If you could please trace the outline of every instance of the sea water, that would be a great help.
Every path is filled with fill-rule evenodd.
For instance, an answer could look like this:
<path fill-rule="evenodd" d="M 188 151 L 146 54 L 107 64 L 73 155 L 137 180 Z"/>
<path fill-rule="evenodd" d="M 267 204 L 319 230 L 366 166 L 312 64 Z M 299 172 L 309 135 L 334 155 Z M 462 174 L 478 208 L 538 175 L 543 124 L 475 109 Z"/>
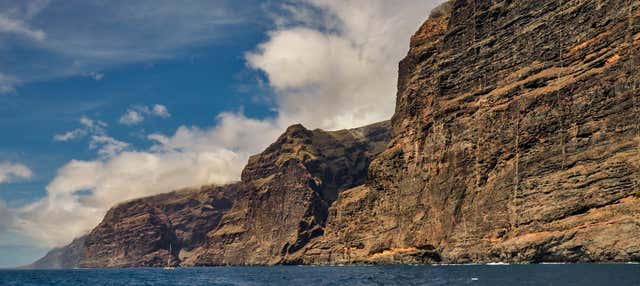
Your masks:
<path fill-rule="evenodd" d="M 224 267 L 202 268 L 179 268 L 171 270 L 144 268 L 138 269 L 85 269 L 63 270 L 0 270 L 0 285 L 88 285 L 92 286 L 105 285 L 261 285 L 455 285 L 577 285 L 640 286 L 640 265 L 624 264 L 611 265 L 601 264 L 580 264 L 550 265 L 471 265 L 427 266 L 373 266 L 365 267 L 353 266 L 337 267 L 289 266 L 267 267 Z"/>

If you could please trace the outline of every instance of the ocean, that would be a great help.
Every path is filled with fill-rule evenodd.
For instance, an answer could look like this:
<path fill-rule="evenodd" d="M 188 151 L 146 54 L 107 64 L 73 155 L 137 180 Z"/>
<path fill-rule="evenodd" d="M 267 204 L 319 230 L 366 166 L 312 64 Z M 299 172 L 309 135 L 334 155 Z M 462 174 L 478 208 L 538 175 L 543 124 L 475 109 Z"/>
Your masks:
<path fill-rule="evenodd" d="M 85 285 L 95 286 L 102 285 L 114 286 L 125 285 L 129 286 L 142 285 L 302 285 L 306 286 L 319 285 L 510 285 L 605 285 L 609 286 L 640 285 L 640 265 L 624 264 L 574 264 L 542 265 L 462 265 L 440 266 L 373 266 L 317 267 L 309 266 L 241 267 L 183 268 L 170 270 L 146 268 L 136 269 L 86 269 L 64 270 L 0 270 L 0 285 L 45 285 L 68 286 Z"/>

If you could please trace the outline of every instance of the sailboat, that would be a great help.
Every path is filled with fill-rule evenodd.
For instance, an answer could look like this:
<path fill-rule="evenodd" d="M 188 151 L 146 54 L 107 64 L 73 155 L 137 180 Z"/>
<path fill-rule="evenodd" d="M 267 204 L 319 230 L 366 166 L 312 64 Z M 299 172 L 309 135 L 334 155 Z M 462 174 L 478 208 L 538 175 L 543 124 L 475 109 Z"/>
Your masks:
<path fill-rule="evenodd" d="M 173 252 L 172 251 L 172 245 L 170 242 L 169 249 L 169 253 L 170 255 L 167 261 L 167 266 L 163 268 L 165 269 L 163 270 L 175 270 L 175 267 L 171 266 L 171 257 Z"/>

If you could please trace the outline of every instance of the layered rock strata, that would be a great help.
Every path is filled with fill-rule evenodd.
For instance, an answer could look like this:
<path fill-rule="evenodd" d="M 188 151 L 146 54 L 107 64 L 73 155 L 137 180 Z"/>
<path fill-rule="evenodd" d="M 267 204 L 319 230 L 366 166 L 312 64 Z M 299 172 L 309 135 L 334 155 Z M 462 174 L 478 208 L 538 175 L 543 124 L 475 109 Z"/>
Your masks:
<path fill-rule="evenodd" d="M 553 262 L 640 261 L 640 110 L 640 2 L 620 0 L 596 1 L 450 1 L 440 7 L 412 38 L 410 52 L 400 65 L 399 87 L 390 147 L 375 158 L 369 170 L 370 178 L 365 185 L 342 193 L 332 208 L 324 236 L 308 249 L 307 263 L 386 263 Z"/>
<path fill-rule="evenodd" d="M 400 63 L 396 112 L 391 121 L 358 129 L 328 132 L 293 126 L 263 153 L 250 159 L 239 183 L 221 187 L 208 187 L 137 200 L 113 208 L 94 231 L 65 248 L 55 250 L 34 266 L 90 266 L 233 265 L 508 262 L 517 263 L 554 262 L 615 262 L 640 261 L 640 44 L 640 2 L 628 0 L 525 0 L 455 0 L 439 6 L 411 39 L 409 55 Z"/>

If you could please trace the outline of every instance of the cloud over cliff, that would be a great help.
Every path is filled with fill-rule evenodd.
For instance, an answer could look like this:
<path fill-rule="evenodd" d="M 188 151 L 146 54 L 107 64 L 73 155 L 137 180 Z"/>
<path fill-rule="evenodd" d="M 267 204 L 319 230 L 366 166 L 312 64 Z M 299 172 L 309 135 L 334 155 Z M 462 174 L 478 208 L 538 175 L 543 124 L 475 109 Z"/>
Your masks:
<path fill-rule="evenodd" d="M 247 55 L 247 60 L 251 67 L 263 71 L 276 92 L 279 114 L 282 122 L 300 122 L 307 126 L 331 129 L 354 127 L 391 118 L 394 108 L 397 74 L 397 62 L 406 54 L 409 38 L 435 5 L 437 1 L 367 1 L 365 5 L 360 1 L 308 0 L 305 5 L 285 6 L 286 14 L 275 17 L 278 28 L 270 32 L 268 39 L 255 50 Z"/>
<path fill-rule="evenodd" d="M 273 90 L 276 113 L 274 117 L 260 120 L 245 117 L 242 113 L 222 113 L 212 127 L 181 126 L 172 134 L 149 134 L 148 138 L 154 146 L 143 150 L 137 150 L 116 139 L 106 135 L 105 127 L 92 137 L 91 142 L 108 144 L 106 137 L 121 143 L 122 148 L 113 149 L 95 148 L 104 151 L 94 160 L 73 160 L 58 170 L 57 176 L 47 187 L 47 197 L 17 211 L 17 226 L 39 244 L 47 246 L 59 246 L 88 231 L 97 224 L 108 208 L 122 201 L 185 187 L 207 184 L 222 184 L 237 180 L 249 155 L 259 152 L 269 144 L 291 123 L 301 123 L 310 128 L 336 129 L 354 127 L 387 119 L 393 114 L 397 76 L 397 62 L 406 54 L 408 39 L 438 1 L 367 1 L 365 5 L 360 1 L 311 0 L 268 7 L 280 11 L 273 14 L 274 27 L 268 34 L 266 40 L 246 55 L 247 66 L 264 74 Z M 66 141 L 90 134 L 93 130 L 83 123 L 83 127 L 55 137 L 57 141 Z M 146 108 L 149 114 L 168 114 L 167 108 Z M 142 118 L 125 115 L 123 123 L 138 124 Z M 138 109 L 130 109 L 140 115 L 145 115 Z M 101 142 L 94 136 L 106 136 Z"/>

